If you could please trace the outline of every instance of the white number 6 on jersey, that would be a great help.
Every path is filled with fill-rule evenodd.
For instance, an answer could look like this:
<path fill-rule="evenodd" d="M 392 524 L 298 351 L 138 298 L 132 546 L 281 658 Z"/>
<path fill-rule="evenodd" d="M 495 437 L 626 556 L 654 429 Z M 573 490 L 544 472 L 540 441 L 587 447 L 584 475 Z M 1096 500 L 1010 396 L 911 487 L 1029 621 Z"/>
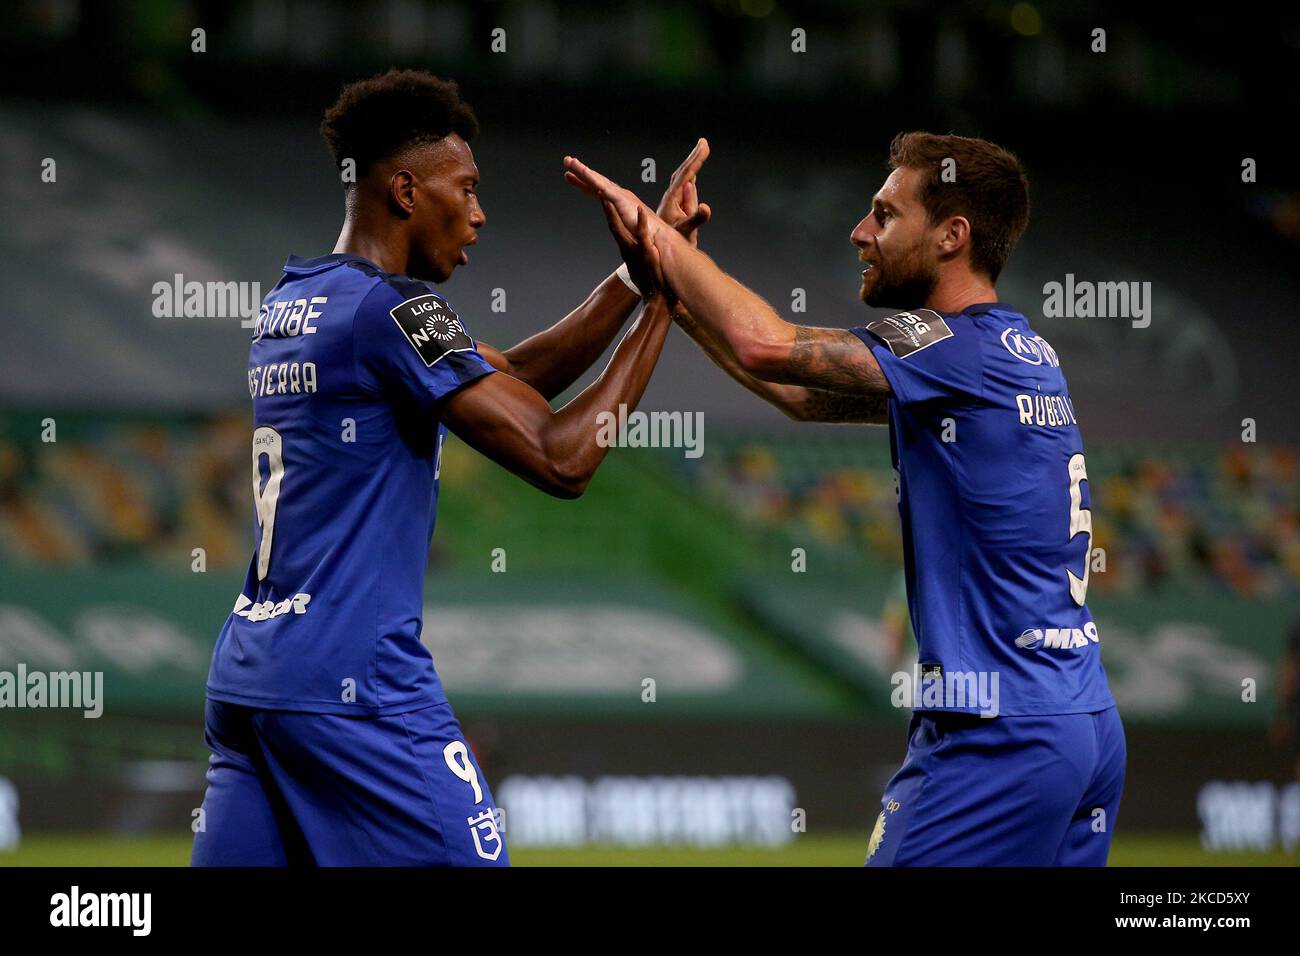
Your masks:
<path fill-rule="evenodd" d="M 1069 537 L 1070 541 L 1080 533 L 1087 533 L 1087 538 L 1082 579 L 1078 577 L 1067 567 L 1067 572 L 1071 597 L 1078 606 L 1084 607 L 1090 572 L 1092 544 L 1092 518 L 1090 509 L 1082 509 L 1081 481 L 1087 480 L 1085 460 L 1083 453 L 1076 453 L 1069 460 L 1068 464 L 1070 504 L 1070 514 Z"/>

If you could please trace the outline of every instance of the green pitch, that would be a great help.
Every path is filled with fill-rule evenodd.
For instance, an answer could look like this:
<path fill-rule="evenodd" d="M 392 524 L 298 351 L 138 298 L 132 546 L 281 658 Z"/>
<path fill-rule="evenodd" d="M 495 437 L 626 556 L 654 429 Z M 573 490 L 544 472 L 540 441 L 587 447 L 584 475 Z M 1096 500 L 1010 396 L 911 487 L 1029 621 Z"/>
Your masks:
<path fill-rule="evenodd" d="M 523 849 L 510 851 L 513 863 L 518 866 L 861 866 L 869 836 L 865 833 L 828 836 L 803 836 L 787 847 L 776 850 L 745 848 L 703 849 L 627 849 L 608 847 L 577 849 Z M 124 838 L 96 835 L 80 836 L 33 836 L 25 838 L 17 851 L 0 853 L 0 866 L 187 866 L 191 844 L 188 838 L 158 837 Z M 1296 854 L 1283 852 L 1211 854 L 1202 850 L 1196 835 L 1117 836 L 1111 855 L 1111 866 L 1295 866 L 1299 861 Z"/>

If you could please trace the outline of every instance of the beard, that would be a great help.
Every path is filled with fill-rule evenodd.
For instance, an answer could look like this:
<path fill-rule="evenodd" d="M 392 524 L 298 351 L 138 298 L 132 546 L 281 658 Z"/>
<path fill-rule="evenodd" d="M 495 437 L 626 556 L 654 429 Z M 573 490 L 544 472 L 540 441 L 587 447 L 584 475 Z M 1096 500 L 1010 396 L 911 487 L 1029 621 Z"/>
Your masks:
<path fill-rule="evenodd" d="M 870 271 L 862 279 L 860 298 L 867 306 L 901 310 L 918 309 L 928 300 L 939 280 L 938 263 L 928 262 L 921 255 L 919 245 L 911 250 L 900 259 L 887 265 L 883 262 L 873 263 Z"/>

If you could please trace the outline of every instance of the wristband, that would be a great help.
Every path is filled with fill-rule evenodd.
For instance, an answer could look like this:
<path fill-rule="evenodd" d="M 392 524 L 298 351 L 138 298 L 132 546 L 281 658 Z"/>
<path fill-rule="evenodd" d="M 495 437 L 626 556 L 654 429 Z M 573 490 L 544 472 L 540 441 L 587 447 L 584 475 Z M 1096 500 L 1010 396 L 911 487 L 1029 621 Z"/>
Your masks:
<path fill-rule="evenodd" d="M 633 292 L 638 298 L 642 297 L 642 293 L 631 279 L 630 272 L 626 263 L 622 263 L 616 271 L 615 274 L 629 290 Z"/>

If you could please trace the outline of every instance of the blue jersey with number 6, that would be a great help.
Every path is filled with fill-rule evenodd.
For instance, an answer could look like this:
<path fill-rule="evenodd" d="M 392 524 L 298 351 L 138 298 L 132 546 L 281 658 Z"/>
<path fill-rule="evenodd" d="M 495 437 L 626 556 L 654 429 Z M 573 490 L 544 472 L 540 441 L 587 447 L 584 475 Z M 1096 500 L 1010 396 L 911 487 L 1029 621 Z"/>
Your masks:
<path fill-rule="evenodd" d="M 440 455 L 445 432 L 438 420 L 440 406 L 452 393 L 492 371 L 447 300 L 421 282 L 385 273 L 370 261 L 343 253 L 311 259 L 289 258 L 282 279 L 263 300 L 250 351 L 248 385 L 253 404 L 251 472 L 254 505 L 253 554 L 244 585 L 218 638 L 208 682 L 209 698 L 259 708 L 374 716 L 403 712 L 445 701 L 441 683 L 421 639 L 424 576 L 436 512 Z"/>
<path fill-rule="evenodd" d="M 852 330 L 872 351 L 890 385 L 889 419 L 893 463 L 896 471 L 910 614 L 918 645 L 919 680 L 915 682 L 915 709 L 991 714 L 982 697 L 992 691 L 994 713 L 1006 717 L 1094 712 L 1114 705 L 1100 658 L 1099 633 L 1085 602 L 1092 551 L 1090 494 L 1080 432 L 1057 354 L 1017 311 L 995 302 L 972 306 L 957 314 L 920 309 L 876 320 Z"/>

